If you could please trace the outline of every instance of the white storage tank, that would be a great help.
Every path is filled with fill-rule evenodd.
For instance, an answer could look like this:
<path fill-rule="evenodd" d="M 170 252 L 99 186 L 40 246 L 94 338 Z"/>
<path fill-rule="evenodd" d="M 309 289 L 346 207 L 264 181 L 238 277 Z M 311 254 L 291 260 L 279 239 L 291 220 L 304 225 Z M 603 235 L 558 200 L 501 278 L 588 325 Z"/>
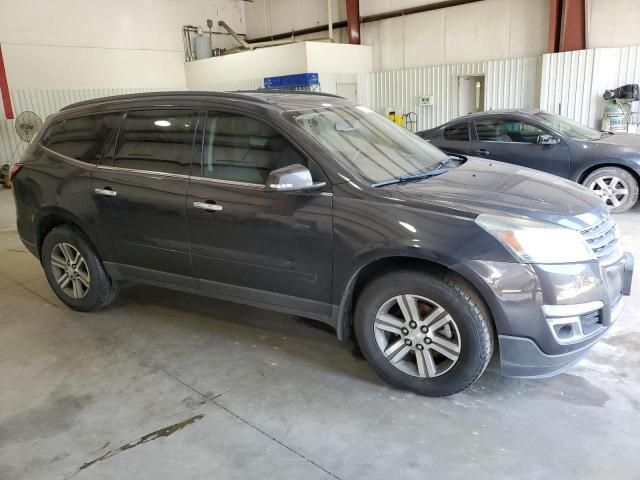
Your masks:
<path fill-rule="evenodd" d="M 194 40 L 195 48 L 195 56 L 196 60 L 208 58 L 212 56 L 212 46 L 211 37 L 207 35 L 197 35 Z"/>

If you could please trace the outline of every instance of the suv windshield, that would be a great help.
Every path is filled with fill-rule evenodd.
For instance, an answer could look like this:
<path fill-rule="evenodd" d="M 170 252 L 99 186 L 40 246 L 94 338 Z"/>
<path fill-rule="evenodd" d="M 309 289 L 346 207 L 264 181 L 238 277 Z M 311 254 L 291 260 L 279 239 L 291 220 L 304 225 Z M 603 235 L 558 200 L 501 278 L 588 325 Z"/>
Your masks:
<path fill-rule="evenodd" d="M 591 128 L 561 116 L 544 112 L 535 114 L 535 117 L 546 126 L 566 136 L 576 140 L 599 140 L 602 136 L 602 132 L 600 132 Z"/>
<path fill-rule="evenodd" d="M 367 108 L 360 106 L 347 106 L 345 107 L 332 107 L 292 112 L 288 114 L 289 120 L 312 136 L 325 147 L 334 153 L 342 163 L 353 169 L 366 181 L 373 185 L 382 184 L 392 181 L 425 174 L 444 165 L 449 157 L 444 153 L 409 131 Z"/>

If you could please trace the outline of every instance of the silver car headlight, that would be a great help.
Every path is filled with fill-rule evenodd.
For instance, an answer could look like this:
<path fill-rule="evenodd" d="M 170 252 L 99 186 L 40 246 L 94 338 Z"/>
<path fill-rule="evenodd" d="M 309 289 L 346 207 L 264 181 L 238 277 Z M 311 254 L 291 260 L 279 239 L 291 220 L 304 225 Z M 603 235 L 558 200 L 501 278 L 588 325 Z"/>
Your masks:
<path fill-rule="evenodd" d="M 476 223 L 502 243 L 513 256 L 521 263 L 538 263 L 545 264 L 583 262 L 595 259 L 593 252 L 578 231 L 557 225 L 516 217 L 487 214 L 481 214 L 476 218 Z"/>

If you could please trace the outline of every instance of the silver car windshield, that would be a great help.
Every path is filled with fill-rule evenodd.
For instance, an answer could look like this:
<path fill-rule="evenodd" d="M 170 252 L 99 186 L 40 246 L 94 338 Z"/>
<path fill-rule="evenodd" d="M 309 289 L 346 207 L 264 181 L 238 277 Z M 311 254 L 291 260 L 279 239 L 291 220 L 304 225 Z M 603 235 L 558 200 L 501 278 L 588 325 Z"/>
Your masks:
<path fill-rule="evenodd" d="M 447 161 L 448 155 L 411 132 L 369 109 L 361 106 L 346 106 L 344 107 L 331 107 L 292 112 L 288 114 L 289 120 L 309 134 L 327 149 L 334 153 L 341 162 L 355 170 L 364 180 L 373 185 L 405 177 L 427 173 Z"/>
<path fill-rule="evenodd" d="M 589 127 L 561 116 L 545 112 L 541 112 L 534 115 L 538 120 L 546 126 L 570 138 L 577 140 L 597 140 L 602 137 L 602 133 Z"/>

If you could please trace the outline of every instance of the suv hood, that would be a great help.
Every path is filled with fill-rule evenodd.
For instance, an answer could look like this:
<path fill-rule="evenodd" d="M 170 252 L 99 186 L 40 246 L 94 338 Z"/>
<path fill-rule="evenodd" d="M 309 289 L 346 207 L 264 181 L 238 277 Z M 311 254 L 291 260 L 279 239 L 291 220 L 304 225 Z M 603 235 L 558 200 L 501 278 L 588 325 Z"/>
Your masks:
<path fill-rule="evenodd" d="M 593 225 L 609 214 L 607 207 L 597 196 L 578 184 L 543 172 L 494 161 L 469 158 L 464 164 L 441 175 L 418 181 L 392 185 L 393 192 L 419 203 L 421 208 L 437 208 L 464 214 L 474 217 L 482 213 L 507 214 L 553 223 L 576 229 L 583 229 Z"/>

